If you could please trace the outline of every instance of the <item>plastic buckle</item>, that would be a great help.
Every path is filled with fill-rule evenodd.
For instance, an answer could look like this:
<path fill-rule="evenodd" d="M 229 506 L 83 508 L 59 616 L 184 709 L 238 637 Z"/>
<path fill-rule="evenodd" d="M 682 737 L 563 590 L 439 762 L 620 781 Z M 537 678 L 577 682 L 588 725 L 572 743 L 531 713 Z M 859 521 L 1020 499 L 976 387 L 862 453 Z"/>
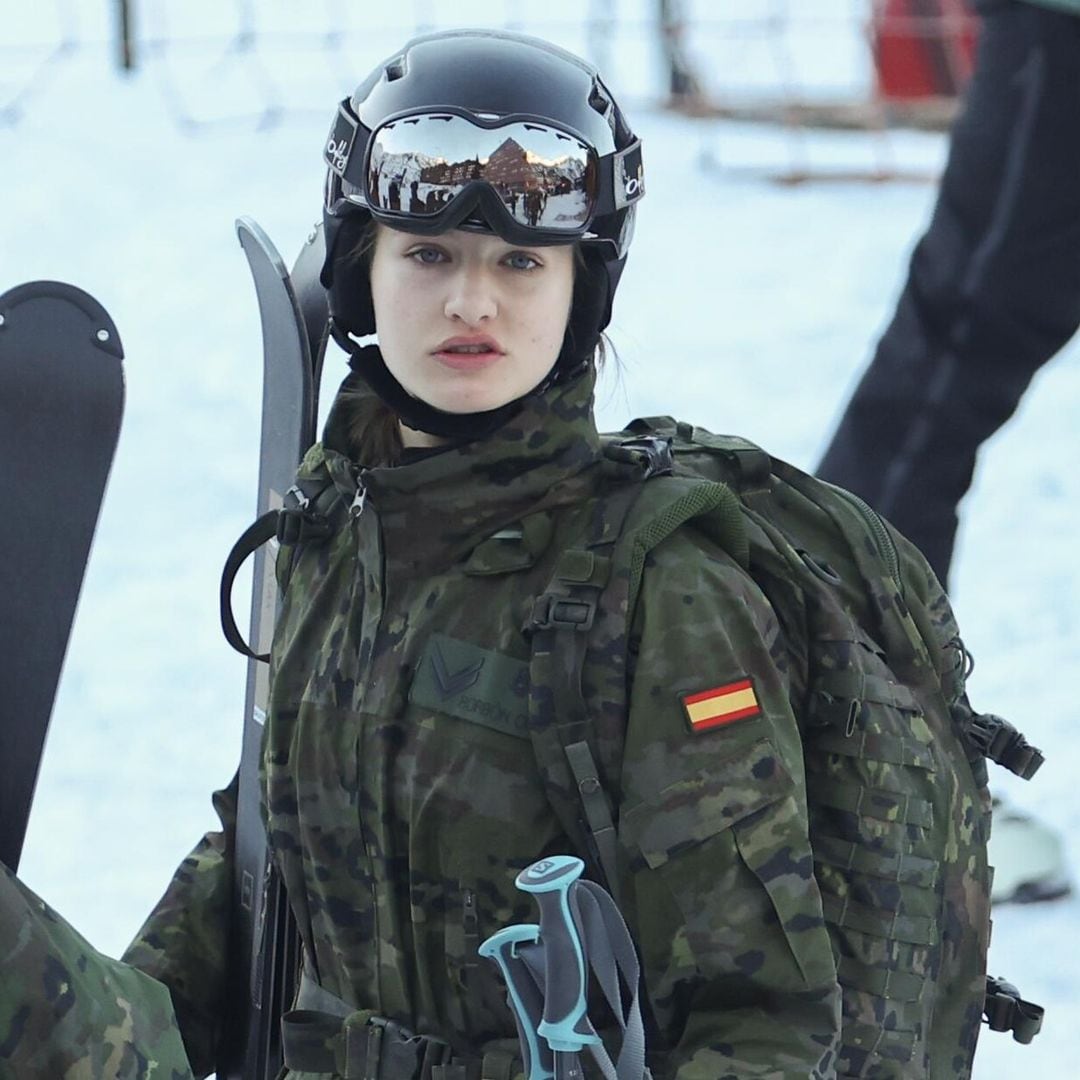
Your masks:
<path fill-rule="evenodd" d="M 990 1030 L 1002 1032 L 1011 1031 L 1015 1041 L 1026 1045 L 1040 1032 L 1045 1011 L 1042 1007 L 1021 999 L 1018 989 L 1012 984 L 1002 979 L 988 976 L 986 997 L 984 1004 L 984 1019 Z"/>
<path fill-rule="evenodd" d="M 607 447 L 607 453 L 612 459 L 626 463 L 639 464 L 644 463 L 643 479 L 647 479 L 653 476 L 671 474 L 674 466 L 674 458 L 670 439 L 653 435 L 641 435 L 614 443 Z"/>
<path fill-rule="evenodd" d="M 538 596 L 534 604 L 531 622 L 531 630 L 566 629 L 578 631 L 587 631 L 592 628 L 597 606 L 595 601 L 591 600 L 571 598 L 548 593 Z"/>
<path fill-rule="evenodd" d="M 983 754 L 1025 780 L 1031 779 L 1042 765 L 1045 758 L 1041 751 L 1027 743 L 1026 738 L 1010 723 L 995 714 L 973 714 L 968 724 L 968 733 L 972 742 Z"/>
<path fill-rule="evenodd" d="M 277 541 L 283 545 L 293 545 L 310 541 L 323 539 L 329 535 L 331 531 L 329 520 L 322 515 L 301 509 L 281 509 L 279 513 L 277 524 Z"/>

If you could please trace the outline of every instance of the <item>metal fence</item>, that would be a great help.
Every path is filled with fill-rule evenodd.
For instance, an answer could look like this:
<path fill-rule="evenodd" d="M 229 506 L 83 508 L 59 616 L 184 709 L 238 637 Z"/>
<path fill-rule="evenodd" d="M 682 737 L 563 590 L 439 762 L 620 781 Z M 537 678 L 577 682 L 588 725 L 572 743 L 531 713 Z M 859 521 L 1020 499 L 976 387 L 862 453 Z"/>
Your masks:
<path fill-rule="evenodd" d="M 933 37 L 958 86 L 968 57 L 957 45 L 970 30 L 969 0 L 922 0 L 918 5 L 891 0 L 542 0 L 406 0 L 395 7 L 366 0 L 121 0 L 89 5 L 83 0 L 0 0 L 16 9 L 0 20 L 0 127 L 18 124 L 32 109 L 39 92 L 72 65 L 79 65 L 78 78 L 106 77 L 117 69 L 161 97 L 174 124 L 193 135 L 238 130 L 267 130 L 283 124 L 325 119 L 328 104 L 350 90 L 359 76 L 413 33 L 456 25 L 499 26 L 544 36 L 595 61 L 622 101 L 662 104 L 696 116 L 778 122 L 787 129 L 793 162 L 804 130 L 822 126 L 849 126 L 882 133 L 897 119 L 945 123 L 954 111 L 955 93 L 941 95 L 905 111 L 882 97 L 878 49 L 883 34 Z M 808 170 L 792 164 L 789 177 L 802 176 Z M 889 171 L 879 163 L 871 172 L 879 179 Z"/>

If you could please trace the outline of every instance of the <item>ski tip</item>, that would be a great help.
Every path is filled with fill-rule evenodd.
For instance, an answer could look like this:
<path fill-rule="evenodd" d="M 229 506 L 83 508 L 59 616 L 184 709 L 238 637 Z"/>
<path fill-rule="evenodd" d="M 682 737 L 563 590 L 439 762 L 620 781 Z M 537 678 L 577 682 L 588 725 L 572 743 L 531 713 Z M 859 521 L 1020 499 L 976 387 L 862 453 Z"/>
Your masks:
<path fill-rule="evenodd" d="M 97 299 L 82 289 L 69 283 L 47 280 L 39 280 L 17 286 L 0 295 L 0 329 L 18 319 L 18 309 L 36 301 L 49 300 L 58 300 L 66 303 L 77 309 L 84 317 L 88 325 L 87 329 L 96 348 L 120 360 L 124 358 L 122 343 L 113 320 L 104 307 Z"/>
<path fill-rule="evenodd" d="M 268 263 L 281 278 L 288 278 L 288 270 L 277 248 L 267 234 L 255 220 L 246 216 L 236 219 L 235 226 L 238 240 L 253 271 L 257 263 Z"/>

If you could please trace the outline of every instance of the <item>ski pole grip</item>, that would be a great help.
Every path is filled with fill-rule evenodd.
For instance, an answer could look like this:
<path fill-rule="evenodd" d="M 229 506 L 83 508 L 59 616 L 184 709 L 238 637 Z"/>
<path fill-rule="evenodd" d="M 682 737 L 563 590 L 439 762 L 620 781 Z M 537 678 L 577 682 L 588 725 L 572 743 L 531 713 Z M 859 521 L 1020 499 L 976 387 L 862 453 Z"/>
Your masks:
<path fill-rule="evenodd" d="M 527 1080 L 554 1080 L 554 1064 L 551 1050 L 539 1036 L 538 1031 L 543 1012 L 543 1000 L 540 990 L 519 954 L 519 949 L 524 946 L 536 946 L 541 928 L 535 924 L 522 924 L 507 927 L 486 939 L 479 947 L 478 954 L 493 961 L 500 970 L 508 991 L 508 1001 L 513 1012 L 523 1056 L 524 1074 Z"/>
<path fill-rule="evenodd" d="M 537 1030 L 547 1041 L 552 1050 L 558 1053 L 577 1053 L 586 1045 L 600 1043 L 586 1016 L 586 960 L 582 940 L 571 910 L 571 890 L 584 868 L 583 860 L 570 856 L 554 856 L 533 864 L 519 874 L 515 882 L 519 889 L 534 896 L 540 908 L 540 940 L 545 956 L 546 986 L 543 1016 Z"/>

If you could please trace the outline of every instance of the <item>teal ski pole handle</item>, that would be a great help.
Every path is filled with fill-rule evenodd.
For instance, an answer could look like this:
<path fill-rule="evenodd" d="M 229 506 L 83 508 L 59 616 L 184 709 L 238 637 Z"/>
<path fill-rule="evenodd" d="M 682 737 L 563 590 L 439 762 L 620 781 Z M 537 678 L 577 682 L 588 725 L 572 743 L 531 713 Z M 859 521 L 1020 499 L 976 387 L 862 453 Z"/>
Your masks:
<path fill-rule="evenodd" d="M 585 866 L 581 859 L 570 856 L 554 856 L 533 864 L 519 874 L 515 883 L 519 889 L 534 896 L 540 908 L 540 940 L 545 956 L 546 986 L 543 1015 L 538 1031 L 555 1053 L 578 1053 L 587 1045 L 601 1043 L 586 1015 L 586 960 L 581 935 L 572 913 L 570 892 Z"/>
<path fill-rule="evenodd" d="M 522 924 L 508 927 L 487 938 L 479 947 L 478 954 L 491 960 L 498 966 L 508 989 L 508 1000 L 513 1013 L 524 1059 L 523 1063 L 526 1080 L 553 1080 L 555 1074 L 552 1050 L 537 1032 L 543 1015 L 543 998 L 540 990 L 519 954 L 519 948 L 526 946 L 536 947 L 540 929 L 537 924 Z"/>

